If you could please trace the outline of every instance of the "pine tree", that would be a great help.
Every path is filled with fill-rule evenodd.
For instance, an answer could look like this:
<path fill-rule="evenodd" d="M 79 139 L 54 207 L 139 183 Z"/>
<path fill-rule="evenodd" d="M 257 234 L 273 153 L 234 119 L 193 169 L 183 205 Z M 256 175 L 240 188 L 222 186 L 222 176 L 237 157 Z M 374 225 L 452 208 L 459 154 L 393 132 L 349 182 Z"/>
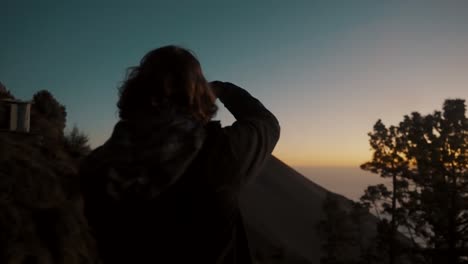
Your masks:
<path fill-rule="evenodd" d="M 424 116 L 416 112 L 404 117 L 403 121 L 397 126 L 386 127 L 380 120 L 375 124 L 373 132 L 369 133 L 371 146 L 373 150 L 373 159 L 362 165 L 362 168 L 378 174 L 382 177 L 391 179 L 391 190 L 384 185 L 369 187 L 361 200 L 368 205 L 376 210 L 376 214 L 383 219 L 389 219 L 388 234 L 390 263 L 396 263 L 397 256 L 401 253 L 397 241 L 397 231 L 404 232 L 412 242 L 412 252 L 418 252 L 434 263 L 443 262 L 453 264 L 462 262 L 462 256 L 467 256 L 468 230 L 468 162 L 467 154 L 468 134 L 468 122 L 465 114 L 466 110 L 465 101 L 460 99 L 445 100 L 443 112 L 437 111 L 431 114 Z"/>

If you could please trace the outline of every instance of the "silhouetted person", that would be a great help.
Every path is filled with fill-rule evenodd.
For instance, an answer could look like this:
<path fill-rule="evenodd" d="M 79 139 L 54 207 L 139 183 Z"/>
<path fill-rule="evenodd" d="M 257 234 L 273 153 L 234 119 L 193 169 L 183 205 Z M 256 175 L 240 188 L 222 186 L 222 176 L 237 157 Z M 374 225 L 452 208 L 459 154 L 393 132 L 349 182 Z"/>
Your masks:
<path fill-rule="evenodd" d="M 216 81 L 207 84 L 198 61 L 188 50 L 174 46 L 166 46 L 152 51 L 145 55 L 139 66 L 132 68 L 120 91 L 120 96 L 118 104 L 120 120 L 115 126 L 111 137 L 84 160 L 81 170 L 86 215 L 96 239 L 103 263 L 251 263 L 250 254 L 237 199 L 244 185 L 257 174 L 271 154 L 279 138 L 280 128 L 277 119 L 256 99 L 243 89 L 233 84 Z M 237 120 L 230 126 L 222 128 L 219 122 L 211 120 L 217 110 L 215 102 L 217 96 Z"/>

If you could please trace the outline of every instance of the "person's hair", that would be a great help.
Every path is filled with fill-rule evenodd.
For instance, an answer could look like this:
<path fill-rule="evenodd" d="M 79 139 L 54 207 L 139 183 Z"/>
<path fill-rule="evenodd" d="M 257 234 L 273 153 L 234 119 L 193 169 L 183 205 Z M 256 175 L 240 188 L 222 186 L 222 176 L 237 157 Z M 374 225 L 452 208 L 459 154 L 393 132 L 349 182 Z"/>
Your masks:
<path fill-rule="evenodd" d="M 138 66 L 129 68 L 126 79 L 123 84 L 119 89 L 119 100 L 117 104 L 119 111 L 119 118 L 126 120 L 137 119 L 141 116 L 146 116 L 158 113 L 161 108 L 165 106 L 173 107 L 199 121 L 206 123 L 216 114 L 217 108 L 215 102 L 216 98 L 204 76 L 199 62 L 196 58 L 189 50 L 176 46 L 171 45 L 158 48 L 147 53 L 141 60 Z"/>

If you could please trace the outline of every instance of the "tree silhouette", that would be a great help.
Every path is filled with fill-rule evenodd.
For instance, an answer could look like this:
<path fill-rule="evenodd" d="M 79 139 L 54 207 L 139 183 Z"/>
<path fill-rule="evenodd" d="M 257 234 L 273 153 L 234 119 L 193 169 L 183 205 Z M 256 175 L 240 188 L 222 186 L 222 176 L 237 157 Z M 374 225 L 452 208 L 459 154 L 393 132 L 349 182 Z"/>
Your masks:
<path fill-rule="evenodd" d="M 73 126 L 72 130 L 68 133 L 65 134 L 64 139 L 64 145 L 65 149 L 73 159 L 81 160 L 84 157 L 91 152 L 91 148 L 89 145 L 89 139 L 87 135 L 82 132 L 75 126 Z"/>
<path fill-rule="evenodd" d="M 404 232 L 412 242 L 412 252 L 418 252 L 434 263 L 462 263 L 462 256 L 467 256 L 468 230 L 468 166 L 467 155 L 468 133 L 468 122 L 465 114 L 466 110 L 465 101 L 460 99 L 445 100 L 443 112 L 437 111 L 431 114 L 424 116 L 416 112 L 404 117 L 403 121 L 397 126 L 386 127 L 380 120 L 375 124 L 374 129 L 369 135 L 373 154 L 372 160 L 362 165 L 362 169 L 376 173 L 385 178 L 392 178 L 390 191 L 385 185 L 369 186 L 361 200 L 367 206 L 374 208 L 377 216 L 390 221 L 388 226 L 389 254 L 390 263 L 395 263 L 397 256 L 402 253 L 397 247 L 397 231 Z"/>
<path fill-rule="evenodd" d="M 0 102 L 0 129 L 8 129 L 9 127 L 9 121 L 10 113 L 9 106 Z M 0 101 L 6 99 L 14 99 L 14 96 L 8 91 L 4 85 L 0 82 Z"/>
<path fill-rule="evenodd" d="M 375 224 L 375 218 L 369 216 L 369 208 L 361 203 L 353 202 L 350 209 L 348 205 L 344 206 L 335 196 L 328 193 L 325 199 L 322 207 L 325 217 L 317 224 L 318 233 L 323 242 L 322 243 L 323 255 L 321 259 L 321 264 L 383 264 L 388 263 L 388 259 L 381 253 L 386 248 L 386 241 L 383 241 L 382 236 L 373 234 L 366 234 L 366 225 Z M 377 228 L 382 228 L 381 222 Z"/>
<path fill-rule="evenodd" d="M 14 99 L 14 97 L 6 87 L 0 82 L 0 100 L 3 99 Z"/>
<path fill-rule="evenodd" d="M 327 195 L 323 203 L 322 208 L 325 214 L 325 218 L 318 223 L 317 228 L 319 235 L 324 242 L 322 243 L 322 247 L 324 254 L 321 260 L 321 264 L 349 264 L 354 263 L 351 256 L 353 251 L 355 252 L 359 243 L 359 238 L 358 227 L 360 226 L 355 224 L 350 216 L 350 212 L 343 209 L 336 197 L 329 193 Z"/>
<path fill-rule="evenodd" d="M 65 107 L 58 102 L 50 92 L 46 90 L 43 90 L 36 93 L 33 97 L 33 104 L 31 114 L 31 132 L 42 135 L 46 138 L 51 140 L 58 141 L 62 139 L 64 134 L 63 133 L 66 123 L 66 112 Z"/>

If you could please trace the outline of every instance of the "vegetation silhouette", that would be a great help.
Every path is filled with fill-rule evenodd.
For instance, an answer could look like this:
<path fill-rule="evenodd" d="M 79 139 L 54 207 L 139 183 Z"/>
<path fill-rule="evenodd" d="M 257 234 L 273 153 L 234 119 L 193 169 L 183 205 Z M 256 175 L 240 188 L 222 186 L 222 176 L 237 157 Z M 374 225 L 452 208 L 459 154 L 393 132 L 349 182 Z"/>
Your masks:
<path fill-rule="evenodd" d="M 386 127 L 380 119 L 375 123 L 373 131 L 369 133 L 373 156 L 372 160 L 363 164 L 361 168 L 391 179 L 390 186 L 383 184 L 368 187 L 361 198 L 352 210 L 342 210 L 333 199 L 328 198 L 324 204 L 324 211 L 327 216 L 319 225 L 324 241 L 324 263 L 448 263 L 452 264 L 467 263 L 468 249 L 468 160 L 467 156 L 468 130 L 465 101 L 461 99 L 449 99 L 444 102 L 443 110 L 424 116 L 416 112 L 404 117 L 398 126 Z M 360 221 L 351 221 L 363 216 L 362 210 L 371 210 L 378 219 L 376 235 L 370 245 L 363 247 L 362 232 L 356 232 Z M 358 259 L 351 261 L 342 259 L 343 251 L 355 249 L 359 246 L 361 255 Z"/>
<path fill-rule="evenodd" d="M 40 91 L 34 95 L 33 106 L 31 110 L 32 120 L 31 133 L 23 133 L 0 131 L 0 263 L 96 263 L 97 259 L 95 244 L 88 227 L 82 211 L 82 202 L 79 189 L 78 168 L 74 153 L 88 146 L 87 141 L 65 147 L 68 136 L 63 133 L 66 117 L 65 108 L 47 91 Z M 4 88 L 0 90 L 0 97 L 14 99 L 13 95 Z"/>
<path fill-rule="evenodd" d="M 369 133 L 374 159 L 362 165 L 362 169 L 371 171 L 392 180 L 390 191 L 385 185 L 369 186 L 361 200 L 368 206 L 372 207 L 379 215 L 389 217 L 388 227 L 389 255 L 390 263 L 395 263 L 398 256 L 409 251 L 424 257 L 426 262 L 439 263 L 443 262 L 452 264 L 466 262 L 468 235 L 468 159 L 467 155 L 468 133 L 468 124 L 465 101 L 461 99 L 449 99 L 444 102 L 443 110 L 424 116 L 416 112 L 404 117 L 403 121 L 397 126 L 386 127 L 380 120 L 375 124 L 373 132 Z M 395 239 L 397 230 L 403 232 L 412 240 L 412 247 L 408 249 L 397 245 Z"/>

